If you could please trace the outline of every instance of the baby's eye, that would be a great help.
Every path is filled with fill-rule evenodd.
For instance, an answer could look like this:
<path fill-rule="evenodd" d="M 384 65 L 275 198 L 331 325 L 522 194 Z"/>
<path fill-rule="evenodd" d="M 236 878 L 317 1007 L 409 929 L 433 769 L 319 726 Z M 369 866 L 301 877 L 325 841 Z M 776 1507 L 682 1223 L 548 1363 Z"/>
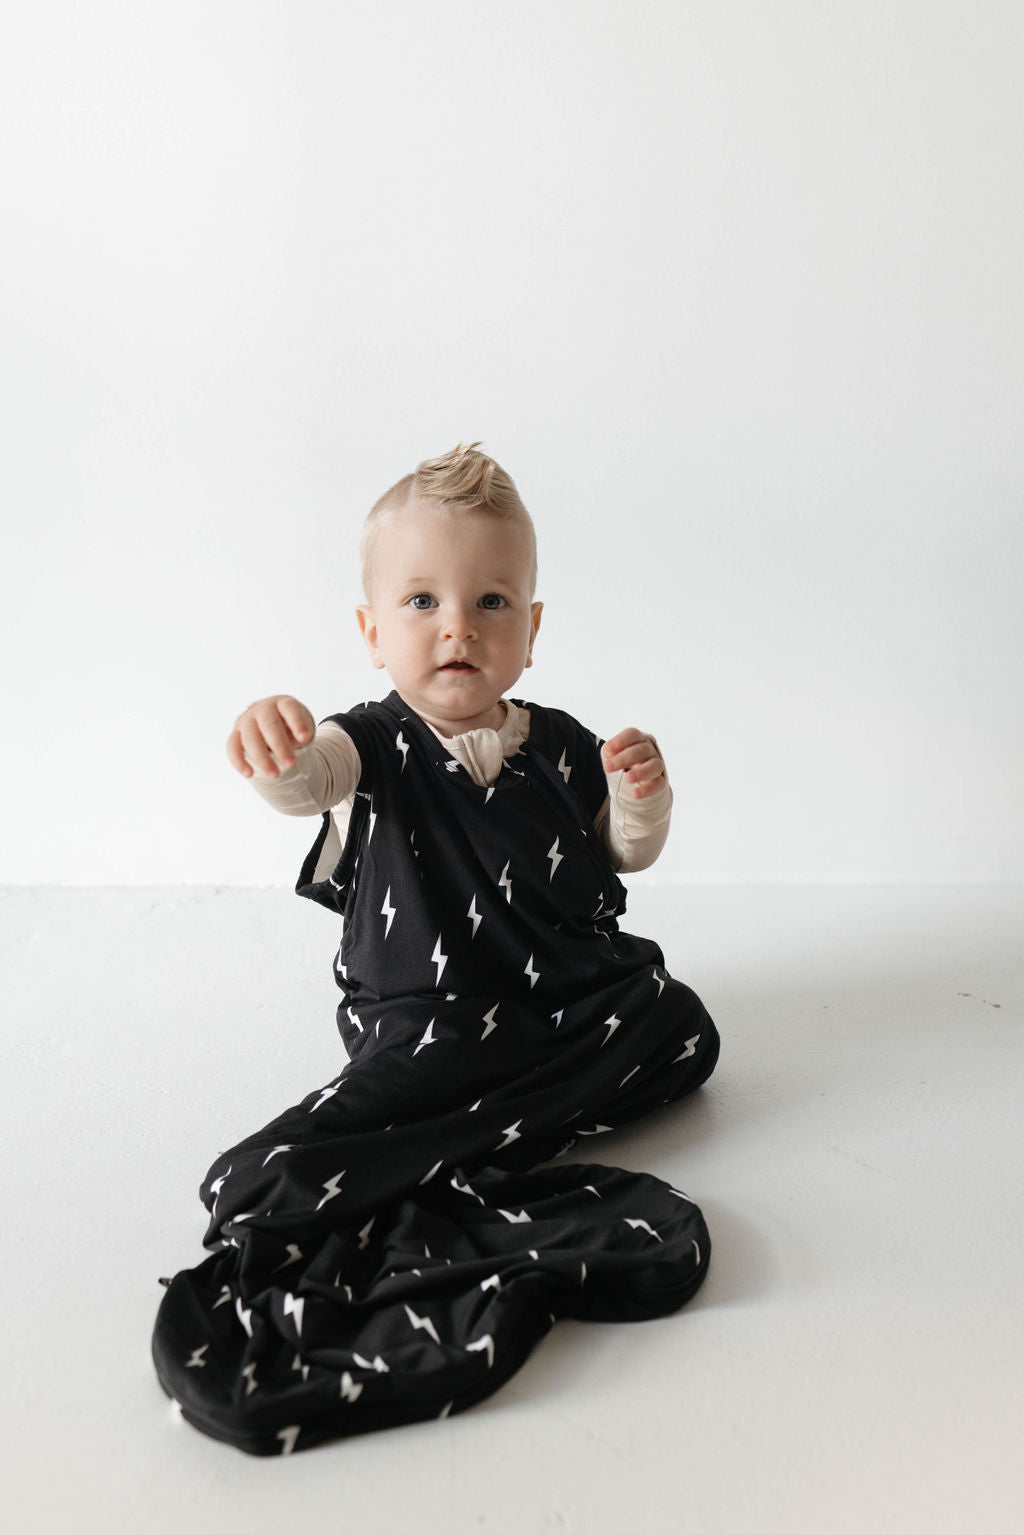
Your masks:
<path fill-rule="evenodd" d="M 420 593 L 411 597 L 408 601 L 408 605 L 417 610 L 425 611 L 436 605 L 434 598 L 426 593 Z"/>
<path fill-rule="evenodd" d="M 479 604 L 482 608 L 489 610 L 495 610 L 507 605 L 506 599 L 498 593 L 488 593 L 481 597 Z"/>

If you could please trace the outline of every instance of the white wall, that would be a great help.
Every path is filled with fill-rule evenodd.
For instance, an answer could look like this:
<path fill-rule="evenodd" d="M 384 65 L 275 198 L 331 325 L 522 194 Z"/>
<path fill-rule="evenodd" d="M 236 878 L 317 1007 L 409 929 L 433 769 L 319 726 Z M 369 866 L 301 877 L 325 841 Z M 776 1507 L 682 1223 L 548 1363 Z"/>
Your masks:
<path fill-rule="evenodd" d="M 514 475 L 539 527 L 545 623 L 523 694 L 568 708 L 605 734 L 632 722 L 657 731 L 677 789 L 677 822 L 658 879 L 1000 880 L 1024 878 L 1021 679 L 1024 480 L 1024 213 L 1022 191 L 1024 11 L 1018 3 L 597 0 L 148 4 L 34 2 L 0 21 L 0 149 L 4 232 L 0 251 L 5 777 L 0 876 L 11 882 L 290 882 L 314 828 L 273 817 L 225 764 L 222 742 L 238 709 L 267 691 L 292 690 L 320 716 L 380 691 L 352 621 L 358 525 L 375 496 L 424 457 L 477 437 Z"/>

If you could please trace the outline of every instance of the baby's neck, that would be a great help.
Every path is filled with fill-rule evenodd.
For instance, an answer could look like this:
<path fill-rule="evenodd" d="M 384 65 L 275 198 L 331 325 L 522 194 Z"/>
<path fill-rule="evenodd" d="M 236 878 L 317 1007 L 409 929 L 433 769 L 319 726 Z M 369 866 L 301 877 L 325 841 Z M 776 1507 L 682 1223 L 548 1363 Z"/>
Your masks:
<path fill-rule="evenodd" d="M 435 718 L 422 714 L 418 715 L 424 722 L 445 740 L 451 740 L 476 730 L 485 729 L 500 731 L 508 715 L 508 708 L 504 700 L 499 700 L 487 717 L 477 717 L 467 722 Z"/>

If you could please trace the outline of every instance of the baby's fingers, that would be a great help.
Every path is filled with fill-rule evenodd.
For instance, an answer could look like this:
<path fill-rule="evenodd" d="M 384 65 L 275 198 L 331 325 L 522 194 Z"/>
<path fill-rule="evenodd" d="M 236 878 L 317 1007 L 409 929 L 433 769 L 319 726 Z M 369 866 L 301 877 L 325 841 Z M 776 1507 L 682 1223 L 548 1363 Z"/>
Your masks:
<path fill-rule="evenodd" d="M 606 772 L 622 771 L 634 767 L 652 757 L 660 759 L 657 746 L 652 737 L 634 728 L 629 728 L 606 741 L 602 749 L 602 759 Z"/>
<path fill-rule="evenodd" d="M 619 759 L 623 751 L 639 737 L 639 732 L 631 730 L 621 732 L 605 741 L 601 749 L 601 758 L 604 769 L 607 773 L 618 771 L 622 765 Z"/>
<path fill-rule="evenodd" d="M 253 771 L 246 759 L 242 744 L 240 732 L 236 723 L 226 743 L 226 749 L 229 761 L 236 771 L 246 778 L 253 777 Z"/>
<path fill-rule="evenodd" d="M 291 740 L 295 746 L 305 745 L 312 739 L 315 732 L 315 722 L 309 710 L 295 698 L 285 696 L 277 700 L 278 710 L 290 732 Z"/>
<path fill-rule="evenodd" d="M 625 770 L 625 779 L 631 784 L 633 798 L 645 798 L 661 789 L 665 785 L 664 765 L 659 756 L 652 756 Z"/>
<path fill-rule="evenodd" d="M 277 778 L 281 770 L 294 766 L 296 749 L 312 739 L 315 727 L 312 717 L 303 704 L 285 694 L 261 701 L 251 706 L 239 717 L 227 743 L 227 752 L 230 761 L 243 776 L 251 777 L 254 770 L 269 778 Z"/>
<path fill-rule="evenodd" d="M 652 736 L 630 727 L 608 740 L 602 750 L 603 765 L 607 773 L 621 772 L 632 787 L 633 798 L 645 798 L 661 789 L 665 782 L 665 766 L 656 742 Z"/>

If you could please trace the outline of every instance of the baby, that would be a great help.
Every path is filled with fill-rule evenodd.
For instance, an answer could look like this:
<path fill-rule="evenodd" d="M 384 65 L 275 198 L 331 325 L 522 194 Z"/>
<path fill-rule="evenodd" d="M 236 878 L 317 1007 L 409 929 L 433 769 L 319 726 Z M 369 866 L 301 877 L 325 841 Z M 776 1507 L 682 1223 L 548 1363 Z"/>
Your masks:
<path fill-rule="evenodd" d="M 386 697 L 316 723 L 298 699 L 282 694 L 249 706 L 227 742 L 230 761 L 279 810 L 323 818 L 296 889 L 344 918 L 334 973 L 343 995 L 337 1019 L 349 1060 L 339 1076 L 214 1161 L 200 1191 L 210 1213 L 207 1262 L 170 1280 L 153 1337 L 157 1376 L 192 1424 L 255 1454 L 285 1453 L 334 1437 L 463 1410 L 505 1381 L 559 1316 L 640 1319 L 676 1310 L 704 1281 L 710 1245 L 700 1210 L 680 1191 L 648 1175 L 555 1160 L 582 1136 L 597 1135 L 699 1088 L 717 1063 L 718 1033 L 696 994 L 668 974 L 658 944 L 618 929 L 626 897 L 616 872 L 649 866 L 665 842 L 672 795 L 654 737 L 632 727 L 603 743 L 565 712 L 507 696 L 530 661 L 541 618 L 533 526 L 509 476 L 472 444 L 420 465 L 371 509 L 362 540 L 365 600 L 356 613 L 372 661 L 395 685 Z"/>

